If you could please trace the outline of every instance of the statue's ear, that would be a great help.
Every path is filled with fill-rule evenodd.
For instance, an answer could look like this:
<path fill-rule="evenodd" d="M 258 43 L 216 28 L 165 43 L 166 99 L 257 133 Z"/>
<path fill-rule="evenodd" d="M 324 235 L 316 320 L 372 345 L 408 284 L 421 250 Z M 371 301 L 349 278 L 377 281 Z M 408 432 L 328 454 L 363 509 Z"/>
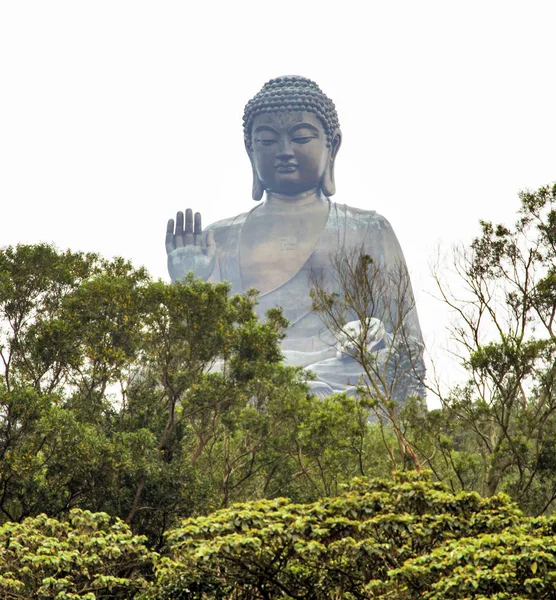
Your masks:
<path fill-rule="evenodd" d="M 336 130 L 333 135 L 330 150 L 330 154 L 328 164 L 322 179 L 321 186 L 323 192 L 326 197 L 333 196 L 336 190 L 334 176 L 334 166 L 336 157 L 341 144 L 342 137 L 340 131 Z"/>
<path fill-rule="evenodd" d="M 252 150 L 248 146 L 246 141 L 245 143 L 245 147 L 251 163 L 253 176 L 252 195 L 253 200 L 258 201 L 262 199 L 264 192 L 264 188 L 263 184 L 258 175 L 256 170 Z"/>

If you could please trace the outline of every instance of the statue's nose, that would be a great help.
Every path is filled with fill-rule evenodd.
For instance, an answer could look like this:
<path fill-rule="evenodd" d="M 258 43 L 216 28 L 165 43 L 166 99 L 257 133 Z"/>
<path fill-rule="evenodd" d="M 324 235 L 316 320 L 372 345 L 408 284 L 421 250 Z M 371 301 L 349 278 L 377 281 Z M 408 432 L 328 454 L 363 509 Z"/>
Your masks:
<path fill-rule="evenodd" d="M 279 143 L 278 149 L 277 158 L 281 159 L 290 158 L 294 156 L 291 143 L 288 139 L 282 139 Z"/>

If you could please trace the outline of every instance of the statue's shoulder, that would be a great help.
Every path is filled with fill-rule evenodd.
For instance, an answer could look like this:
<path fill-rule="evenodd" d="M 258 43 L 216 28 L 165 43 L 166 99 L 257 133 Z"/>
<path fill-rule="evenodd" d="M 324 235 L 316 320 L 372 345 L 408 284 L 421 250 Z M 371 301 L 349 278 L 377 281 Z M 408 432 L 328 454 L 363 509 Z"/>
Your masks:
<path fill-rule="evenodd" d="M 233 217 L 223 219 L 209 225 L 206 229 L 206 231 L 213 231 L 216 245 L 219 246 L 226 243 L 232 232 L 241 228 L 249 213 L 245 212 Z"/>
<path fill-rule="evenodd" d="M 391 225 L 385 217 L 373 210 L 369 210 L 350 206 L 346 204 L 332 203 L 333 208 L 336 212 L 340 220 L 344 220 L 347 227 L 352 228 L 368 228 L 391 229 Z"/>

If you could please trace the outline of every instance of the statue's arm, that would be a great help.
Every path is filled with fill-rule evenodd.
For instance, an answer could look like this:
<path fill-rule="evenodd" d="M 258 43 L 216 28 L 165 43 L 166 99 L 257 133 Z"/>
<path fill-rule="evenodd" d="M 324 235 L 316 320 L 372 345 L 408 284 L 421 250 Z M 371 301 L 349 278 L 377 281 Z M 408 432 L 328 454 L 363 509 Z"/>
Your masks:
<path fill-rule="evenodd" d="M 389 221 L 380 215 L 374 213 L 365 233 L 363 244 L 364 251 L 375 260 L 377 269 L 379 269 L 386 297 L 383 302 L 379 302 L 380 309 L 387 332 L 392 332 L 403 324 L 406 334 L 411 336 L 417 342 L 424 344 L 418 317 L 411 281 L 404 255 L 396 235 Z M 368 316 L 379 316 L 376 314 Z"/>
<path fill-rule="evenodd" d="M 334 345 L 318 351 L 307 351 L 283 350 L 284 359 L 284 363 L 289 366 L 294 366 L 309 367 L 314 364 L 337 356 L 337 351 Z"/>
<path fill-rule="evenodd" d="M 394 394 L 401 397 L 410 393 L 425 395 L 422 383 L 425 374 L 424 351 L 424 343 L 408 268 L 401 247 L 390 223 L 385 219 L 377 215 L 379 227 L 372 227 L 376 248 L 377 232 L 380 237 L 380 263 L 381 273 L 386 280 L 384 287 L 386 291 L 384 301 L 379 303 L 381 315 L 376 315 L 384 322 L 386 347 L 382 352 L 386 358 L 387 370 L 392 370 L 391 379 L 395 382 L 393 387 L 400 387 Z M 372 236 L 366 236 L 365 244 L 370 255 L 373 245 Z"/>

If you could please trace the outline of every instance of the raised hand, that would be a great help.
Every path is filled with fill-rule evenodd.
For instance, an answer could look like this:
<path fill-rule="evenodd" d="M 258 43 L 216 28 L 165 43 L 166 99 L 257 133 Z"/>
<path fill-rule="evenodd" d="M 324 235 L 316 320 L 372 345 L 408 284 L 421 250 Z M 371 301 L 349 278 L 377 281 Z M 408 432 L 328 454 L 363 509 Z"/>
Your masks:
<path fill-rule="evenodd" d="M 175 224 L 173 219 L 168 220 L 166 235 L 166 249 L 168 257 L 168 268 L 170 276 L 173 281 L 181 279 L 190 271 L 205 280 L 209 278 L 215 266 L 217 254 L 213 231 L 203 232 L 202 227 L 201 215 L 197 212 L 193 217 L 192 209 L 186 209 L 184 222 L 184 212 L 177 212 Z"/>

